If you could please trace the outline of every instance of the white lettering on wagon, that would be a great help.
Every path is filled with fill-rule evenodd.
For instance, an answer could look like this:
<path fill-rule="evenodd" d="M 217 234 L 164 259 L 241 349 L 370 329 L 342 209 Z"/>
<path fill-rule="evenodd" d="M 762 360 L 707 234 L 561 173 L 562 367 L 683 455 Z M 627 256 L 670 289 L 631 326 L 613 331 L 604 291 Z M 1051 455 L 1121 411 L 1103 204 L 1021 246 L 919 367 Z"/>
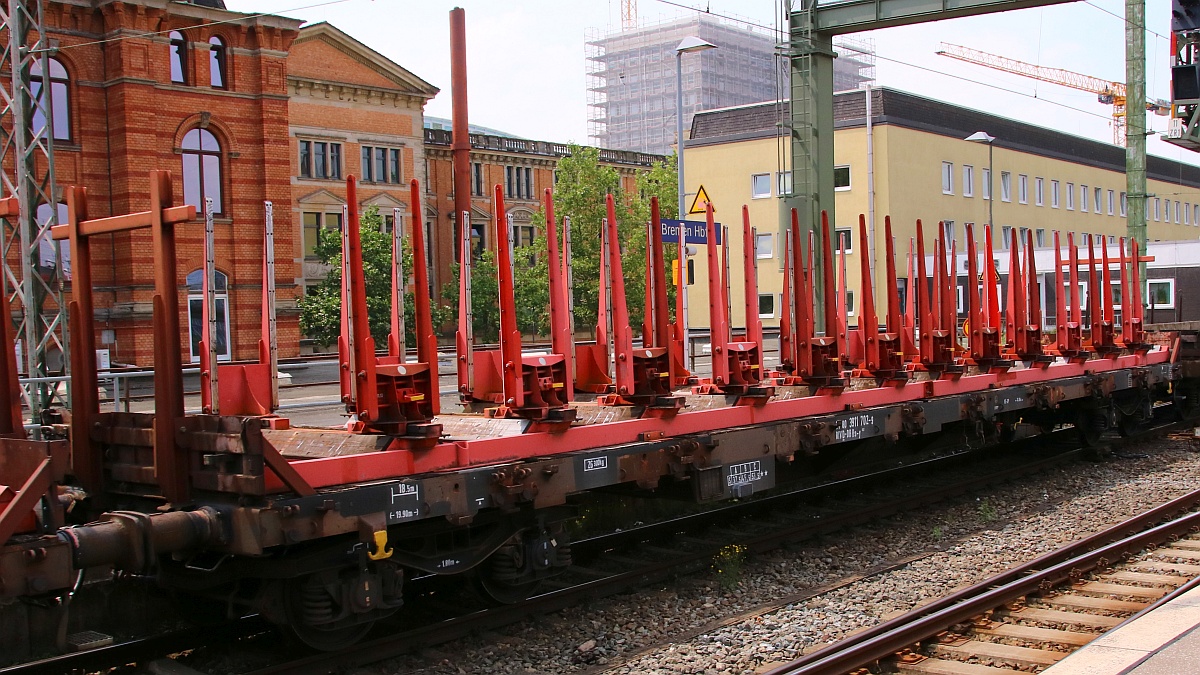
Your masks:
<path fill-rule="evenodd" d="M 762 462 L 756 460 L 739 464 L 729 466 L 727 477 L 727 486 L 731 487 L 755 482 L 766 478 L 766 473 L 762 468 Z"/>
<path fill-rule="evenodd" d="M 406 483 L 399 483 L 391 486 L 391 508 L 388 513 L 388 520 L 393 521 L 418 518 L 420 514 L 419 507 L 419 489 L 416 484 Z M 397 502 L 401 500 L 408 502 L 411 498 L 412 503 L 397 507 Z"/>
<path fill-rule="evenodd" d="M 607 456 L 599 456 L 601 457 L 585 458 L 584 461 L 584 471 L 586 472 L 606 469 L 608 466 L 608 460 Z"/>
<path fill-rule="evenodd" d="M 835 441 L 850 441 L 859 439 L 864 437 L 868 429 L 874 426 L 874 417 L 870 414 L 860 414 L 838 420 L 835 430 Z"/>

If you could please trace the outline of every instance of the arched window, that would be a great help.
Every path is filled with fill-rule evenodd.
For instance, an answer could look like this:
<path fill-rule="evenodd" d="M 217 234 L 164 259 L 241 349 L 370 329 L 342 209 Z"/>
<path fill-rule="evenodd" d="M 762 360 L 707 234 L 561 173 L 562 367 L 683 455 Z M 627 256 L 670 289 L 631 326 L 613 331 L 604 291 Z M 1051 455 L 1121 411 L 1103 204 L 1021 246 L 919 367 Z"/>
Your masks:
<path fill-rule="evenodd" d="M 35 133 L 42 136 L 49 135 L 56 140 L 69 141 L 71 137 L 70 130 L 70 107 L 68 83 L 68 74 L 61 62 L 54 58 L 48 58 L 49 68 L 49 95 L 45 95 L 46 89 L 43 85 L 46 80 L 41 61 L 35 61 L 31 68 L 31 87 L 33 96 L 37 102 L 33 110 L 33 128 Z M 52 122 L 48 135 L 46 129 L 46 109 L 48 105 L 52 113 Z"/>
<path fill-rule="evenodd" d="M 170 68 L 171 82 L 175 83 L 186 84 L 186 65 L 187 43 L 182 34 L 178 31 L 172 31 L 169 33 L 170 45 Z"/>
<path fill-rule="evenodd" d="M 213 88 L 227 88 L 227 52 L 225 44 L 220 37 L 214 36 L 209 39 L 210 49 L 210 83 Z"/>
<path fill-rule="evenodd" d="M 53 241 L 48 236 L 41 239 L 38 245 L 39 249 L 39 267 L 43 270 L 52 270 L 61 262 L 61 271 L 64 279 L 71 279 L 71 253 L 69 243 L 65 241 Z M 65 224 L 69 217 L 68 206 L 64 203 L 58 203 L 56 209 L 52 209 L 48 203 L 42 203 L 37 206 L 36 217 L 39 226 L 43 226 L 48 222 L 52 215 L 56 215 L 55 224 Z"/>
<path fill-rule="evenodd" d="M 210 196 L 213 200 L 213 209 L 215 214 L 223 214 L 221 187 L 221 151 L 220 144 L 212 133 L 205 129 L 195 128 L 185 134 L 182 144 L 182 153 L 185 203 L 196 206 L 198 215 L 204 213 L 204 199 Z"/>
<path fill-rule="evenodd" d="M 196 269 L 186 276 L 188 295 L 189 344 L 191 361 L 198 362 L 200 357 L 200 343 L 203 325 L 203 269 Z M 228 278 L 224 273 L 216 270 L 214 283 L 216 326 L 214 340 L 219 361 L 227 361 L 231 358 L 229 346 L 230 342 L 228 296 Z"/>

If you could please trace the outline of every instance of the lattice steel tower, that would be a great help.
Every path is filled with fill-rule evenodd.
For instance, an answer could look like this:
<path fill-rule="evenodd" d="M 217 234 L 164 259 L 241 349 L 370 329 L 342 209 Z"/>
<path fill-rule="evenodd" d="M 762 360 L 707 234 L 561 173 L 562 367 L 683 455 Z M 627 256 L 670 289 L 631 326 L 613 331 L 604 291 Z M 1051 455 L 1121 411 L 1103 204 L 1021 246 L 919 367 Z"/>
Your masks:
<path fill-rule="evenodd" d="M 46 37 L 42 0 L 8 0 L 0 6 L 7 39 L 0 54 L 0 70 L 11 73 L 11 87 L 0 87 L 3 106 L 0 110 L 0 158 L 4 197 L 17 197 L 19 214 L 0 219 L 0 252 L 3 262 L 3 291 L 9 293 L 21 349 L 19 366 L 33 382 L 25 387 L 23 393 L 36 425 L 43 411 L 55 404 L 66 405 L 64 389 L 40 379 L 66 373 L 67 330 L 63 300 L 64 263 L 59 245 L 50 238 L 50 230 L 57 222 L 58 200 L 55 195 L 51 98 L 49 87 L 42 86 L 50 77 L 49 54 L 54 48 Z"/>

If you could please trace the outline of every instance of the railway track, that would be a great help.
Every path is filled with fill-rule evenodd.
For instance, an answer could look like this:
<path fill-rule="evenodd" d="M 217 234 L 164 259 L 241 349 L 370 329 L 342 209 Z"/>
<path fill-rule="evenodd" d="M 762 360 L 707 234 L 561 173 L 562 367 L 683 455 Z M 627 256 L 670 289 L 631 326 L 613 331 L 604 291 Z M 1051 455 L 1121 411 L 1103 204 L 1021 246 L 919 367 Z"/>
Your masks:
<path fill-rule="evenodd" d="M 1109 630 L 1200 583 L 1200 512 L 1193 511 L 1200 503 L 1199 490 L 1145 512 L 1107 530 L 1064 547 L 769 671 L 768 675 L 826 675 L 862 672 L 890 672 L 945 675 L 1000 675 L 1004 673 L 1037 672 L 1052 665 Z"/>
<path fill-rule="evenodd" d="M 579 540 L 571 544 L 576 563 L 564 576 L 550 580 L 545 592 L 515 603 L 477 609 L 415 627 L 389 626 L 388 634 L 341 651 L 318 654 L 265 667 L 255 673 L 327 673 L 335 669 L 367 664 L 572 606 L 588 600 L 623 593 L 678 575 L 705 571 L 721 548 L 735 543 L 758 553 L 973 492 L 1077 460 L 1085 450 L 1077 449 L 1075 430 L 1068 428 L 1017 443 L 1015 449 L 1050 451 L 1052 456 L 1016 464 L 1009 460 L 991 460 L 998 466 L 984 469 L 970 452 L 746 501 L 709 511 Z M 248 640 L 250 644 L 271 634 L 257 617 L 250 616 L 218 629 L 185 629 L 85 652 L 70 654 L 0 670 L 0 675 L 68 672 L 146 662 L 202 646 Z M 1165 433 L 1178 426 L 1165 423 L 1137 437 Z M 968 476 L 947 481 L 956 471 Z M 799 505 L 810 505 L 798 516 Z M 824 499 L 823 506 L 810 506 Z"/>
<path fill-rule="evenodd" d="M 1013 466 L 1011 460 L 1002 467 L 950 482 L 939 482 L 945 475 L 930 475 L 934 462 L 922 463 L 899 470 L 871 475 L 728 507 L 712 513 L 699 514 L 575 542 L 572 547 L 577 562 L 565 577 L 555 581 L 562 587 L 517 603 L 474 612 L 371 640 L 344 651 L 316 655 L 252 671 L 257 675 L 281 673 L 326 673 L 338 668 L 364 665 L 559 610 L 580 603 L 641 588 L 670 577 L 707 570 L 720 549 L 735 543 L 758 553 L 987 488 L 998 483 L 1043 471 L 1078 458 L 1082 451 L 1076 450 Z M 831 502 L 819 517 L 793 515 L 798 502 L 839 493 L 851 496 Z M 911 482 L 900 490 L 873 490 L 874 498 L 861 491 L 884 476 L 898 483 L 924 476 L 932 485 L 917 489 Z M 1064 435 L 1074 437 L 1074 430 L 1067 429 L 1020 444 L 1038 443 L 1046 447 L 1064 443 Z M 1176 426 L 1164 424 L 1152 431 L 1163 434 Z"/>

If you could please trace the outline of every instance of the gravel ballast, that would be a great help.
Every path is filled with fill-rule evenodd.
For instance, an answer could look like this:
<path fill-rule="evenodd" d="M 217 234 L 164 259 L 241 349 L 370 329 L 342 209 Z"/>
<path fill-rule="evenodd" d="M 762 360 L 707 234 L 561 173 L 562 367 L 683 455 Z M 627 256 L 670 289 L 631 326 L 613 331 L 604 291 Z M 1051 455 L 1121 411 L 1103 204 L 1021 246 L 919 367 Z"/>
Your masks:
<path fill-rule="evenodd" d="M 954 500 L 745 560 L 736 587 L 724 591 L 710 575 L 696 575 L 629 595 L 609 598 L 356 671 L 360 673 L 426 673 L 433 674 L 610 672 L 648 674 L 703 673 L 753 673 L 767 663 L 787 661 L 816 645 L 834 641 L 863 626 L 872 625 L 1102 529 L 1195 488 L 1200 456 L 1186 439 L 1154 439 L 1128 451 L 1147 455 L 1100 463 L 1078 462 L 992 489 L 987 497 Z M 791 597 L 804 598 L 762 614 L 761 609 Z M 870 573 L 908 559 L 909 563 L 875 574 Z"/>

